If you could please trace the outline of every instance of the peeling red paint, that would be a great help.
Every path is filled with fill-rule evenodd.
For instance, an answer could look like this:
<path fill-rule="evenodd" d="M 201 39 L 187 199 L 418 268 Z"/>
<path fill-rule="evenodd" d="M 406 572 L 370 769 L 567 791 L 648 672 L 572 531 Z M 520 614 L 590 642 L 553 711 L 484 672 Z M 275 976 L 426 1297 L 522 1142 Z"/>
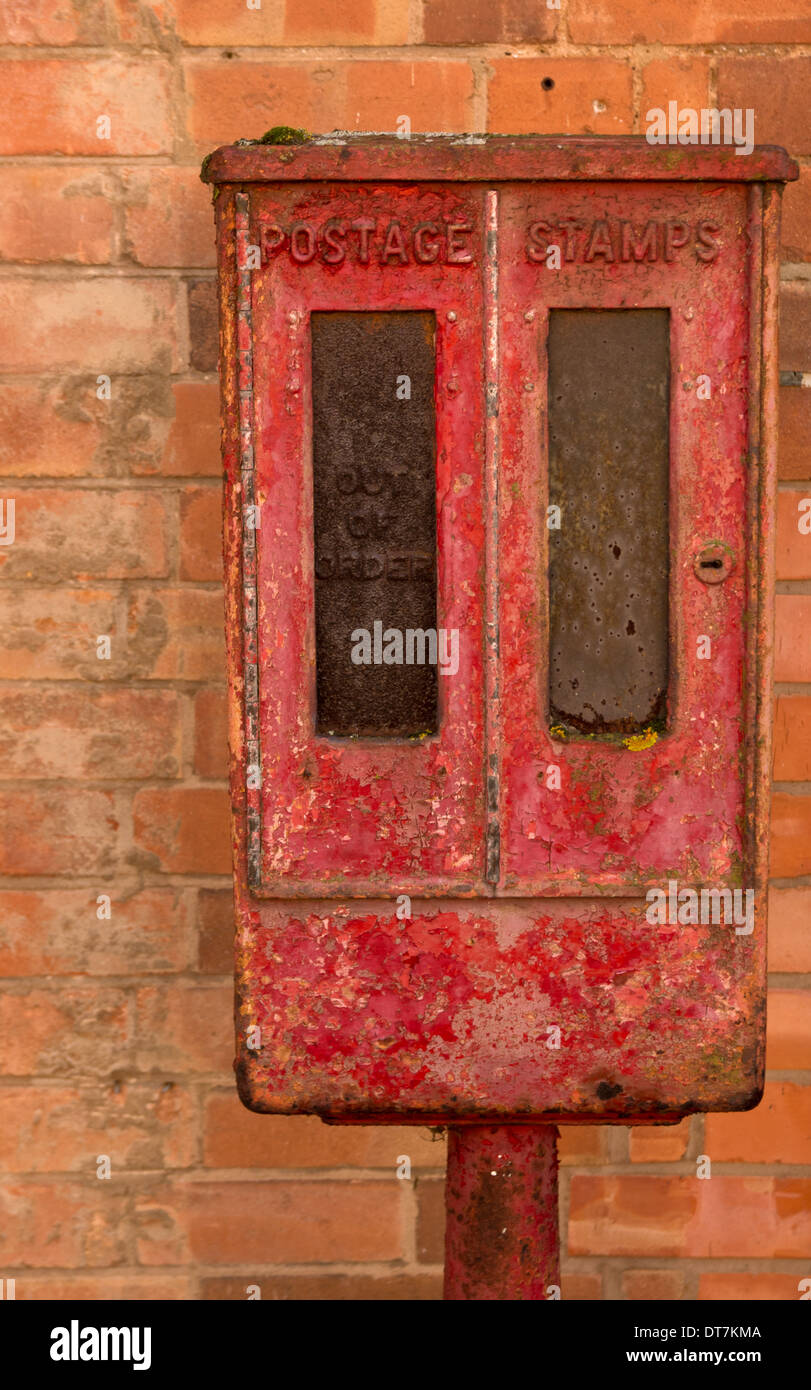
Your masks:
<path fill-rule="evenodd" d="M 217 188 L 226 505 L 225 546 L 239 999 L 237 1068 L 242 1099 L 256 1111 L 318 1114 L 330 1121 L 478 1124 L 663 1120 L 696 1110 L 745 1108 L 757 1102 L 762 1082 L 769 686 L 778 182 L 797 173 L 782 151 L 660 150 L 639 141 L 514 140 L 403 142 L 383 139 L 219 150 L 206 167 Z M 437 491 L 439 624 L 466 634 L 459 677 L 444 685 L 439 735 L 390 744 L 315 736 L 308 316 L 312 309 L 433 309 L 437 324 Z M 667 307 L 671 316 L 671 680 L 666 728 L 641 746 L 555 733 L 546 715 L 545 316 L 549 307 Z M 645 919 L 645 890 L 672 879 L 681 887 L 748 886 L 756 891 L 754 932 L 738 935 L 734 925 L 653 925 Z M 374 255 L 327 263 L 302 232 L 295 258 L 289 229 L 369 219 L 382 228 Z M 585 232 L 555 273 L 528 256 L 528 228 L 542 219 L 566 230 L 572 219 L 609 232 Z M 417 259 L 414 227 L 463 225 L 472 260 Z M 623 220 L 640 230 L 651 220 L 664 229 L 657 259 L 605 255 Z M 720 540 L 736 557 L 723 583 L 705 584 L 694 570 L 696 553 Z M 261 508 L 254 601 L 242 513 L 246 485 Z M 380 260 L 391 221 L 408 230 L 406 259 Z M 265 246 L 263 265 L 238 280 L 237 232 L 242 250 Z M 684 386 L 703 371 L 718 381 L 704 409 Z M 701 633 L 715 644 L 712 663 L 693 656 Z M 262 788 L 245 785 L 256 751 L 261 754 Z M 560 791 L 544 792 L 548 764 L 561 767 Z M 412 920 L 397 918 L 394 898 L 411 894 Z"/>

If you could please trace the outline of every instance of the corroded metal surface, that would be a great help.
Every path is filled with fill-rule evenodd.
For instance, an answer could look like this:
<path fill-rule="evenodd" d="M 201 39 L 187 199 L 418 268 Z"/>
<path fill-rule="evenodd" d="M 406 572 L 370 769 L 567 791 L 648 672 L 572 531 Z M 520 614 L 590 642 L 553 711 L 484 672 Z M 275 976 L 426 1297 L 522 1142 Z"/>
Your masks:
<path fill-rule="evenodd" d="M 545 1301 L 560 1298 L 558 1226 L 556 1129 L 551 1126 L 525 1127 L 474 1126 L 449 1130 L 446 1181 L 445 1300 L 459 1301 Z"/>
<path fill-rule="evenodd" d="M 668 680 L 669 474 L 669 314 L 661 309 L 551 310 L 549 320 L 549 502 L 561 510 L 549 532 L 550 635 L 549 642 L 550 719 L 582 731 L 636 733 L 652 722 L 660 726 L 664 718 Z"/>
<path fill-rule="evenodd" d="M 257 904 L 245 898 L 237 934 L 240 988 L 238 1077 L 242 1099 L 253 1109 L 286 1114 L 313 1113 L 340 1119 L 397 1118 L 426 1122 L 578 1117 L 622 1120 L 716 1109 L 744 1109 L 758 1101 L 762 1083 L 764 903 L 759 899 L 751 935 L 736 937 L 734 924 L 650 925 L 644 900 L 412 903 L 412 920 L 398 919 L 394 902 Z M 249 1026 L 260 1029 L 261 1047 L 252 1051 L 247 1042 Z"/>
<path fill-rule="evenodd" d="M 598 184 L 517 188 L 503 219 L 502 249 L 512 368 L 520 381 L 538 364 L 532 389 L 505 394 L 501 430 L 514 443 L 502 456 L 501 584 L 510 601 L 502 604 L 502 887 L 517 894 L 638 892 L 672 877 L 682 883 L 752 883 L 755 867 L 746 857 L 742 757 L 755 732 L 745 717 L 741 692 L 759 676 L 747 653 L 750 596 L 747 575 L 757 562 L 746 542 L 748 489 L 760 462 L 749 438 L 748 404 L 760 394 L 760 362 L 749 353 L 749 322 L 760 319 L 759 278 L 753 267 L 746 185 Z M 632 744 L 567 731 L 548 709 L 547 656 L 551 623 L 545 577 L 555 533 L 547 526 L 548 325 L 550 314 L 597 307 L 605 311 L 668 311 L 670 321 L 668 682 L 663 720 Z M 718 539 L 743 559 L 721 584 L 707 585 L 694 574 L 694 556 L 709 539 Z M 549 247 L 560 247 L 560 268 L 548 270 Z"/>
<path fill-rule="evenodd" d="M 791 176 L 791 162 L 773 152 L 723 161 L 715 151 L 674 152 L 672 180 L 663 179 L 663 153 L 551 141 L 504 151 L 503 179 L 473 187 L 459 180 L 476 165 L 476 147 L 433 144 L 420 166 L 420 149 L 303 145 L 284 166 L 280 150 L 226 150 L 219 167 L 246 170 L 246 189 L 218 189 L 226 511 L 227 620 L 238 946 L 238 1075 L 241 1095 L 253 1109 L 347 1121 L 525 1122 L 600 1118 L 624 1122 L 755 1104 L 762 1080 L 768 749 L 770 512 L 774 474 L 777 189 L 746 188 L 746 178 Z M 460 673 L 439 683 L 440 731 L 417 740 L 331 739 L 316 732 L 310 313 L 433 313 L 436 325 L 437 624 L 460 630 Z M 671 324 L 669 677 L 666 728 L 624 742 L 559 730 L 548 711 L 547 344 L 550 311 L 595 310 L 668 310 Z M 692 891 L 706 886 L 754 888 L 754 916 L 740 934 L 734 922 L 647 921 L 645 890 L 672 882 Z M 256 682 L 252 677 L 242 501 L 250 425 L 260 526 L 256 536 Z M 705 583 L 695 559 L 711 542 L 736 558 L 723 582 Z M 254 405 L 243 396 L 242 473 L 239 406 L 249 308 Z M 590 157 L 607 181 L 564 180 L 561 169 Z M 262 251 L 247 291 L 236 243 Z M 557 240 L 561 268 L 547 268 L 546 251 Z M 420 176 L 398 184 L 404 158 Z M 695 388 L 701 373 L 713 384 L 706 399 Z M 488 141 L 482 173 L 499 153 Z M 259 833 L 255 873 L 248 847 Z M 261 787 L 249 768 L 261 756 Z"/>
<path fill-rule="evenodd" d="M 483 549 L 484 391 L 481 339 L 483 214 L 481 197 L 465 189 L 421 187 L 395 188 L 319 184 L 251 189 L 252 242 L 262 253 L 252 281 L 257 487 L 263 522 L 257 534 L 259 710 L 262 756 L 261 865 L 251 887 L 273 896 L 359 896 L 390 891 L 473 892 L 485 877 L 485 790 L 481 777 L 484 716 L 482 553 Z M 435 327 L 435 506 L 437 584 L 436 629 L 458 637 L 458 670 L 437 676 L 438 731 L 409 738 L 332 738 L 318 731 L 314 586 L 312 315 L 351 313 L 430 315 Z M 411 574 L 420 557 L 411 545 Z M 403 535 L 407 517 L 393 521 Z"/>
<path fill-rule="evenodd" d="M 644 137 L 483 136 L 479 135 L 437 136 L 414 135 L 406 140 L 391 136 L 338 132 L 292 145 L 245 144 L 220 147 L 205 161 L 202 177 L 212 183 L 271 182 L 285 180 L 458 180 L 497 183 L 511 180 L 595 182 L 599 180 L 682 181 L 760 181 L 797 179 L 798 166 L 781 147 L 758 146 L 744 159 L 730 146 L 651 145 Z"/>
<path fill-rule="evenodd" d="M 317 731 L 321 734 L 405 737 L 437 732 L 437 653 L 424 633 L 436 630 L 435 412 L 435 320 L 431 312 L 343 313 L 314 313 L 311 318 L 312 354 L 315 618 Z M 368 634 L 368 650 L 363 651 L 364 639 L 353 634 Z"/>

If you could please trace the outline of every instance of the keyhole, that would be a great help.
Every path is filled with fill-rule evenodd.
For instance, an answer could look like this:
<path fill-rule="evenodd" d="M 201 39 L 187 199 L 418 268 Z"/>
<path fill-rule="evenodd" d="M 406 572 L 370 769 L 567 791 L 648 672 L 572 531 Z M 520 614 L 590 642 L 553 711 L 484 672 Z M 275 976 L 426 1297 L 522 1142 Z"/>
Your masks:
<path fill-rule="evenodd" d="M 694 556 L 693 567 L 696 577 L 706 584 L 716 584 L 724 581 L 735 567 L 735 557 L 733 551 L 724 541 L 712 540 L 704 544 Z"/>

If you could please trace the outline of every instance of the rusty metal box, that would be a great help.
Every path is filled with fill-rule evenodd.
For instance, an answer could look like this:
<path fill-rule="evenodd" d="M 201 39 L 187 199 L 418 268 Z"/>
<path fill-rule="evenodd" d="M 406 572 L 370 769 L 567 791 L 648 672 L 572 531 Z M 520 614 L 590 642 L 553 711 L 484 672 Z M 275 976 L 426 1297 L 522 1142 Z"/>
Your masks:
<path fill-rule="evenodd" d="M 204 167 L 215 193 L 220 294 L 230 724 L 238 965 L 237 1068 L 241 1097 L 252 1109 L 346 1121 L 642 1120 L 756 1104 L 763 1078 L 778 227 L 781 184 L 797 170 L 781 149 L 658 148 L 636 139 L 332 136 L 281 147 L 247 142 L 215 151 Z"/>

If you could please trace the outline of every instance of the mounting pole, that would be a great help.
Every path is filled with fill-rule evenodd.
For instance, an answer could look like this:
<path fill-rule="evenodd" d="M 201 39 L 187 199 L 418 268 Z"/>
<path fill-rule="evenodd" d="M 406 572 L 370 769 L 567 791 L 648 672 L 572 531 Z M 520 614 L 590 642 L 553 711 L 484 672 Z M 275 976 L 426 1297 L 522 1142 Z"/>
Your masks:
<path fill-rule="evenodd" d="M 444 1300 L 479 1301 L 541 1301 L 559 1297 L 559 1270 L 557 1126 L 551 1125 L 473 1125 L 449 1128 L 445 1201 L 447 1207 Z"/>

